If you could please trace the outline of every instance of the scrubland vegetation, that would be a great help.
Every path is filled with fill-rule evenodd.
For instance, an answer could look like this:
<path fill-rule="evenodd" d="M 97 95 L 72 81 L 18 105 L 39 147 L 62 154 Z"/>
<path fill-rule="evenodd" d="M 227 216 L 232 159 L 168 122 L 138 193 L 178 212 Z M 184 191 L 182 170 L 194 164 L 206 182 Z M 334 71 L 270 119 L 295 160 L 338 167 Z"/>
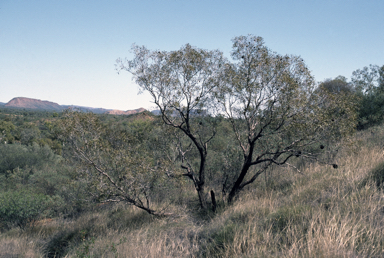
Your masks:
<path fill-rule="evenodd" d="M 162 217 L 155 217 L 142 210 L 122 203 L 100 205 L 85 203 L 82 211 L 78 210 L 70 216 L 58 216 L 52 205 L 40 208 L 55 213 L 41 214 L 21 227 L 2 227 L 0 253 L 25 257 L 232 257 L 382 257 L 384 250 L 383 234 L 384 200 L 382 189 L 384 174 L 384 162 L 383 149 L 384 127 L 379 126 L 357 133 L 354 148 L 341 148 L 335 158 L 339 169 L 314 163 L 303 165 L 301 173 L 289 168 L 273 168 L 240 195 L 238 202 L 228 206 L 220 201 L 216 213 L 199 209 L 199 204 L 195 196 L 193 187 L 185 187 L 170 192 L 175 201 L 167 203 L 166 210 L 173 215 Z M 24 198 L 40 199 L 24 194 Z M 61 181 L 54 186 L 67 185 Z M 8 193 L 2 193 L 2 199 Z M 73 206 L 68 203 L 62 206 Z M 164 206 L 161 202 L 155 205 Z M 50 173 L 51 178 L 56 174 Z M 77 198 L 84 199 L 84 195 Z"/>
<path fill-rule="evenodd" d="M 219 51 L 206 51 L 186 45 L 178 51 L 150 51 L 143 47 L 133 46 L 135 58 L 126 62 L 118 61 L 119 69 L 130 71 L 141 88 L 149 92 L 160 111 L 159 117 L 147 112 L 126 116 L 100 115 L 68 110 L 62 113 L 36 112 L 18 109 L 0 109 L 0 257 L 284 257 L 384 257 L 384 194 L 384 128 L 382 124 L 384 103 L 384 67 L 372 66 L 354 72 L 350 83 L 342 76 L 316 83 L 301 58 L 293 56 L 280 56 L 265 47 L 262 38 L 249 36 L 234 38 L 232 57 L 235 62 L 228 62 Z"/>

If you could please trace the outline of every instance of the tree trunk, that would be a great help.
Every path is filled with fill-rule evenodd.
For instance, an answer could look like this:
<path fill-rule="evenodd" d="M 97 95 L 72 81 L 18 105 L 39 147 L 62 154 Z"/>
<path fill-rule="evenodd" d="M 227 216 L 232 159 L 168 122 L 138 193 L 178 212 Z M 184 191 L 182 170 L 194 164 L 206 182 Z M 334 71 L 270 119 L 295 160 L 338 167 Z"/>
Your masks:
<path fill-rule="evenodd" d="M 234 198 L 241 189 L 241 184 L 243 181 L 250 167 L 250 163 L 246 161 L 242 168 L 241 172 L 238 178 L 234 184 L 228 196 L 228 204 L 231 204 Z"/>
<path fill-rule="evenodd" d="M 198 148 L 200 154 L 200 158 L 199 177 L 198 184 L 196 190 L 197 188 L 200 204 L 202 209 L 206 209 L 207 208 L 205 191 L 205 164 L 207 155 L 206 151 L 201 145 L 197 143 L 196 139 L 195 138 L 195 143 L 197 148 Z"/>
<path fill-rule="evenodd" d="M 204 191 L 204 185 L 199 185 L 196 190 L 197 190 L 199 199 L 200 205 L 202 209 L 206 209 L 207 205 L 206 203 L 206 199 Z"/>
<path fill-rule="evenodd" d="M 183 130 L 186 135 L 190 138 L 198 150 L 200 155 L 200 162 L 198 179 L 194 178 L 193 180 L 195 185 L 195 187 L 198 193 L 201 208 L 205 210 L 207 206 L 206 203 L 206 198 L 204 189 L 205 179 L 205 165 L 207 154 L 207 150 L 198 141 L 189 131 Z"/>

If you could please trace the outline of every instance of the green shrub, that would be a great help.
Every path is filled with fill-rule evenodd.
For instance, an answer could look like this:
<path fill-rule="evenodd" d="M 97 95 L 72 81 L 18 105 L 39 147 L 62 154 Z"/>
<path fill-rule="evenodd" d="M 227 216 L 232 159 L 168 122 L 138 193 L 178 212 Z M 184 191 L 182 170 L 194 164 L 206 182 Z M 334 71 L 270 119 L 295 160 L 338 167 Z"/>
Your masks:
<path fill-rule="evenodd" d="M 28 126 L 22 126 L 25 128 L 19 128 L 20 132 L 19 134 L 20 142 L 24 145 L 30 145 L 37 142 L 41 137 L 41 132 L 37 126 L 35 125 L 29 125 L 28 123 Z"/>
<path fill-rule="evenodd" d="M 1 119 L 0 122 L 0 144 L 5 143 L 11 143 L 15 140 L 14 133 L 14 132 L 16 128 L 13 124 L 12 122 Z"/>
<path fill-rule="evenodd" d="M 19 190 L 15 191 L 9 191 L 0 193 L 0 218 L 1 224 L 8 226 L 12 226 L 16 225 L 23 229 L 29 223 L 42 217 L 43 217 L 47 214 L 46 209 L 51 205 L 52 201 L 49 197 L 42 194 L 33 193 L 27 190 Z"/>
<path fill-rule="evenodd" d="M 61 160 L 61 157 L 57 155 L 47 146 L 42 147 L 36 144 L 30 146 L 26 146 L 18 144 L 10 144 L 0 145 L 0 174 L 4 174 L 8 171 L 12 171 L 17 168 L 34 167 L 38 169 L 39 168 L 46 164 L 52 165 L 56 163 Z"/>

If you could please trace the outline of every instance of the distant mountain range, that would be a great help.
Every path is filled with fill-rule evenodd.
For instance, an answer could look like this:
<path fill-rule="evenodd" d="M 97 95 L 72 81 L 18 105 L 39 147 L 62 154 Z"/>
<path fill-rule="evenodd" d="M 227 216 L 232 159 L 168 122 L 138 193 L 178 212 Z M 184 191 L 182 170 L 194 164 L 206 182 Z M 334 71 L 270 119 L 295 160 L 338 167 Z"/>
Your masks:
<path fill-rule="evenodd" d="M 125 115 L 129 115 L 139 113 L 146 111 L 144 108 L 141 108 L 133 110 L 129 110 L 125 111 L 108 109 L 100 108 L 96 108 L 80 106 L 70 105 L 60 105 L 56 103 L 48 101 L 44 101 L 37 99 L 28 98 L 22 97 L 16 97 L 11 100 L 7 103 L 0 102 L 0 106 L 11 108 L 19 108 L 32 109 L 50 111 L 54 111 L 59 112 L 69 108 L 85 112 L 91 112 L 99 114 L 104 114 Z"/>

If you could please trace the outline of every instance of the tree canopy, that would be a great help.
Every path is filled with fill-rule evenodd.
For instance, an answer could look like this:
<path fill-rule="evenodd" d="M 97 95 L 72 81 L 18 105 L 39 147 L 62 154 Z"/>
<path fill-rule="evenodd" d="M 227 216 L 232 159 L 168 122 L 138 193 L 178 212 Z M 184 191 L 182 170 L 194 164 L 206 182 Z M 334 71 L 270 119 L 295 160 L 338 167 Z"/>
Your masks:
<path fill-rule="evenodd" d="M 228 177 L 228 202 L 232 202 L 233 198 L 246 186 L 250 184 L 271 165 L 288 165 L 290 160 L 297 158 L 317 159 L 323 150 L 323 144 L 335 140 L 352 132 L 356 123 L 356 109 L 355 104 L 336 97 L 330 91 L 344 91 L 344 88 L 318 87 L 301 57 L 288 55 L 279 55 L 266 47 L 262 38 L 250 35 L 233 38 L 232 60 L 225 59 L 219 50 L 208 51 L 186 45 L 177 51 L 151 51 L 144 47 L 133 46 L 132 50 L 135 56 L 132 60 L 117 60 L 118 71 L 125 70 L 131 73 L 141 89 L 150 93 L 153 101 L 159 108 L 164 123 L 182 132 L 201 155 L 197 168 L 184 159 L 181 167 L 186 170 L 185 174 L 194 182 L 202 207 L 205 207 L 205 170 L 210 142 L 216 134 L 215 124 L 207 121 L 215 121 L 209 117 L 222 116 L 230 121 L 233 138 L 242 154 L 240 165 Z M 184 153 L 181 146 L 180 153 Z"/>
<path fill-rule="evenodd" d="M 233 132 L 242 151 L 243 157 L 242 167 L 235 175 L 235 179 L 228 197 L 230 203 L 234 196 L 247 185 L 251 183 L 272 164 L 279 165 L 289 164 L 289 160 L 295 157 L 302 157 L 314 159 L 320 152 L 321 148 L 314 149 L 326 140 L 351 131 L 354 125 L 354 109 L 345 102 L 339 103 L 334 99 L 327 98 L 323 91 L 315 91 L 316 85 L 302 58 L 298 56 L 280 55 L 272 51 L 265 46 L 262 37 L 246 36 L 241 36 L 233 39 L 232 63 L 227 66 L 226 75 L 226 86 L 219 89 L 217 100 L 227 118 L 231 121 Z M 342 109 L 344 114 L 332 112 L 336 109 Z M 251 170 L 254 165 L 255 169 Z"/>
<path fill-rule="evenodd" d="M 191 144 L 195 147 L 199 154 L 200 158 L 199 164 L 195 166 L 186 158 L 185 154 L 189 147 L 180 145 L 178 149 L 183 161 L 182 167 L 187 172 L 183 174 L 192 180 L 198 193 L 201 207 L 206 208 L 205 187 L 205 169 L 208 152 L 208 144 L 215 135 L 215 127 L 210 122 L 209 118 L 215 110 L 214 93 L 222 82 L 221 77 L 225 62 L 222 53 L 218 51 L 209 51 L 193 47 L 188 44 L 177 51 L 151 51 L 143 47 L 133 46 L 132 50 L 135 55 L 134 60 L 118 60 L 118 70 L 126 70 L 132 73 L 135 80 L 142 90 L 148 91 L 151 95 L 154 102 L 160 110 L 164 123 L 180 131 L 189 138 Z"/>

